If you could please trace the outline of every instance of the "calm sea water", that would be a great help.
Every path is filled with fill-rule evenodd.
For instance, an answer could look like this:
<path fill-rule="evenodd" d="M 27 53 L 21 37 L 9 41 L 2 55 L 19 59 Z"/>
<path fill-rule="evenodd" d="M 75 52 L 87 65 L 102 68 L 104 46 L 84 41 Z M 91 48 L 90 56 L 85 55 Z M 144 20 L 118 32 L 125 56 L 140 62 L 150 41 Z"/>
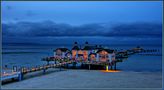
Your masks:
<path fill-rule="evenodd" d="M 53 50 L 62 46 L 35 46 L 37 45 L 31 46 L 25 46 L 27 45 L 22 46 L 6 45 L 8 46 L 3 46 L 2 53 L 3 51 L 2 58 L 2 64 L 3 68 L 6 64 L 8 68 L 12 68 L 14 66 L 23 67 L 21 66 L 29 67 L 33 67 L 33 66 L 46 64 L 46 62 L 40 60 L 44 57 L 53 56 Z M 124 61 L 117 64 L 117 68 L 126 71 L 152 71 L 150 72 L 162 71 L 162 58 L 161 53 L 162 47 L 160 46 L 141 46 L 145 49 L 156 49 L 160 51 L 158 52 L 154 52 L 155 54 L 159 54 L 159 56 L 151 55 L 138 55 L 138 54 L 130 56 L 127 60 L 124 60 Z M 130 49 L 136 46 L 124 46 L 115 45 L 111 46 L 107 46 L 112 49 L 122 50 Z M 68 45 L 64 47 L 71 49 L 72 46 Z"/>

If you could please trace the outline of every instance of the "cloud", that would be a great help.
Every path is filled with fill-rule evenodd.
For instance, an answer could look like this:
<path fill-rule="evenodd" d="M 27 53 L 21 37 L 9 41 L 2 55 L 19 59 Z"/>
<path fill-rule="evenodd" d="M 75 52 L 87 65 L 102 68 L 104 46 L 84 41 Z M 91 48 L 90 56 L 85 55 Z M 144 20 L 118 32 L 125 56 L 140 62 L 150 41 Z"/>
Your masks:
<path fill-rule="evenodd" d="M 129 24 L 124 24 L 116 25 L 111 28 L 113 30 L 105 35 L 110 36 L 125 37 L 146 37 L 144 38 L 149 37 L 149 38 L 160 37 L 161 39 L 162 35 L 162 24 L 154 23 L 133 23 Z"/>
<path fill-rule="evenodd" d="M 110 24 L 99 24 L 97 23 L 93 24 L 89 24 L 78 26 L 72 26 L 68 24 L 58 24 L 54 22 L 50 21 L 45 21 L 41 22 L 26 22 L 8 23 L 2 23 L 2 34 L 3 36 L 12 37 L 16 36 L 23 37 L 55 37 L 72 36 L 76 37 L 83 36 L 94 36 L 113 37 L 121 37 L 140 38 L 162 38 L 162 24 L 154 23 L 145 23 L 141 22 L 135 23 L 128 23 L 112 25 Z"/>

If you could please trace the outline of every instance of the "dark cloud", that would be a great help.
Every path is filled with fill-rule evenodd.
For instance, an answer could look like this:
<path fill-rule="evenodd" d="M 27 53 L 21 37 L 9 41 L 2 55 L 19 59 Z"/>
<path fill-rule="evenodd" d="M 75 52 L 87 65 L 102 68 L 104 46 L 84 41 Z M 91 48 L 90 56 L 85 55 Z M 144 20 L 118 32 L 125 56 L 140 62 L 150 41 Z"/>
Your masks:
<path fill-rule="evenodd" d="M 162 37 L 162 24 L 152 23 L 133 23 L 129 24 L 124 24 L 116 25 L 111 28 L 113 30 L 105 35 L 109 36 L 113 36 L 124 37 L 152 37 L 150 38 L 157 37 Z"/>
<path fill-rule="evenodd" d="M 78 26 L 72 26 L 68 24 L 58 24 L 51 21 L 46 21 L 42 22 L 26 22 L 8 23 L 4 23 L 2 24 L 3 36 L 14 37 L 14 36 L 27 37 L 51 37 L 70 36 L 77 36 L 75 37 L 82 36 L 95 36 L 114 37 L 125 37 L 138 38 L 136 37 L 142 38 L 140 37 L 147 38 L 161 38 L 162 36 L 162 24 L 152 23 L 138 23 L 122 24 L 116 25 L 104 24 L 89 24 Z"/>

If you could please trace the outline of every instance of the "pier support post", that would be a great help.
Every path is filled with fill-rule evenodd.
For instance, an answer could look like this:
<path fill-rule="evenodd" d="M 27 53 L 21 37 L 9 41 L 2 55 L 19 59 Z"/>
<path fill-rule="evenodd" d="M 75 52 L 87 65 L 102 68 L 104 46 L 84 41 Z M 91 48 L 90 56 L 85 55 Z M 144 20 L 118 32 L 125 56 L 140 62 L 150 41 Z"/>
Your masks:
<path fill-rule="evenodd" d="M 55 59 L 55 63 L 56 65 L 56 61 Z"/>
<path fill-rule="evenodd" d="M 69 68 L 68 62 L 66 65 L 66 68 Z"/>
<path fill-rule="evenodd" d="M 23 73 L 21 71 L 18 76 L 19 81 L 23 80 Z"/>
<path fill-rule="evenodd" d="M 114 69 L 116 70 L 116 60 L 115 63 Z"/>
<path fill-rule="evenodd" d="M 62 69 L 61 68 L 61 64 L 60 67 L 60 72 Z"/>
<path fill-rule="evenodd" d="M 81 65 L 81 69 L 83 69 L 84 65 L 82 61 Z"/>
<path fill-rule="evenodd" d="M 62 66 L 61 63 L 63 62 L 60 62 L 59 67 L 60 72 L 62 70 Z"/>
<path fill-rule="evenodd" d="M 73 67 L 75 70 L 76 66 L 76 62 L 73 62 Z"/>
<path fill-rule="evenodd" d="M 19 81 L 23 80 L 23 77 L 24 67 L 22 67 L 19 69 L 20 73 L 18 75 L 18 79 Z"/>
<path fill-rule="evenodd" d="M 89 71 L 91 67 L 89 63 Z"/>
<path fill-rule="evenodd" d="M 47 61 L 47 65 L 49 65 L 49 61 Z"/>
<path fill-rule="evenodd" d="M 43 70 L 43 74 L 47 73 L 46 72 L 45 67 Z"/>
<path fill-rule="evenodd" d="M 47 73 L 46 72 L 46 68 L 43 64 L 43 74 Z"/>
<path fill-rule="evenodd" d="M 110 69 L 113 70 L 113 66 L 112 64 Z"/>

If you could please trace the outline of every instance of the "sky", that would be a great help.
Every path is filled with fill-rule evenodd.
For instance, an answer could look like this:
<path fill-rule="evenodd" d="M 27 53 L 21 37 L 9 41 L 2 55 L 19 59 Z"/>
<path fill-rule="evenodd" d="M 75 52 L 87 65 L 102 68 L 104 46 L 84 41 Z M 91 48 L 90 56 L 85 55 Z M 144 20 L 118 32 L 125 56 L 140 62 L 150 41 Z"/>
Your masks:
<path fill-rule="evenodd" d="M 2 9 L 2 29 L 3 43 L 32 43 L 36 42 L 41 43 L 51 43 L 55 41 L 59 43 L 58 38 L 62 39 L 68 42 L 71 38 L 72 43 L 76 37 L 86 40 L 93 40 L 94 36 L 95 39 L 100 38 L 102 42 L 111 41 L 115 41 L 121 39 L 122 41 L 119 40 L 118 42 L 123 43 L 125 40 L 128 43 L 135 42 L 133 41 L 144 42 L 142 41 L 152 42 L 152 40 L 157 43 L 161 43 L 162 33 L 162 1 L 86 1 L 34 1 L 3 1 L 1 5 Z"/>
<path fill-rule="evenodd" d="M 97 1 L 91 2 L 93 1 L 88 2 L 82 1 L 61 1 L 63 2 L 55 1 L 42 1 L 36 2 L 32 1 L 30 2 L 20 1 L 22 2 L 12 1 L 9 2 L 5 1 L 7 2 L 2 2 L 2 21 L 4 22 L 17 21 L 36 21 L 51 20 L 57 23 L 68 23 L 72 25 L 78 25 L 90 23 L 94 23 L 119 22 L 137 22 L 141 21 L 150 22 L 162 22 L 162 2 L 160 1 L 154 2 L 156 1 L 147 2 L 149 1 L 140 1 L 142 2 L 136 1 L 105 1 L 99 2 L 101 1 Z"/>

